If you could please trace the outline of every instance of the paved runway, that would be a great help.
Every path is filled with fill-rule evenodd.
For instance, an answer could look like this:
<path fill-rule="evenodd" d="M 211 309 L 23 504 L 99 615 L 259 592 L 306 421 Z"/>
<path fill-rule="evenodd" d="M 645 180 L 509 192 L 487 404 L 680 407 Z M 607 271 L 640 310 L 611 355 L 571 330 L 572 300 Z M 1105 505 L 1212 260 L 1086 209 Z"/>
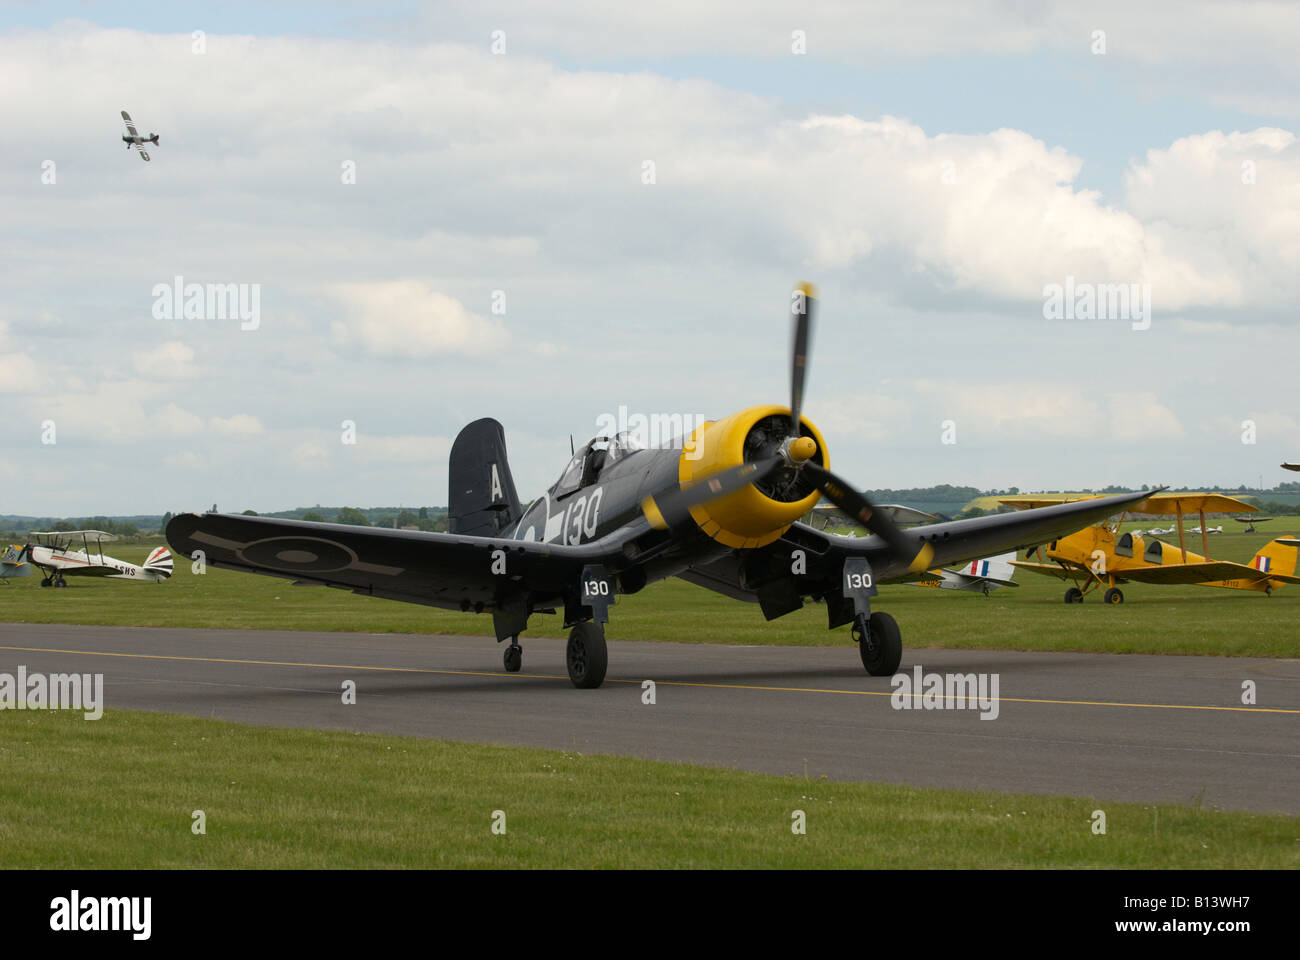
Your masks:
<path fill-rule="evenodd" d="M 0 624 L 0 671 L 104 673 L 106 707 L 184 713 L 246 723 L 370 731 L 630 755 L 811 777 L 1083 796 L 1115 801 L 1196 801 L 1223 808 L 1300 813 L 1300 660 L 934 650 L 904 650 L 903 671 L 998 674 L 998 718 L 984 721 L 977 710 L 894 710 L 889 679 L 866 677 L 852 644 L 831 648 L 749 647 L 611 641 L 609 678 L 599 691 L 575 691 L 565 677 L 562 640 L 526 638 L 523 673 L 504 674 L 498 645 L 483 637 Z M 343 681 L 356 681 L 357 704 L 342 704 Z M 1256 706 L 1242 706 L 1242 684 L 1256 682 Z M 643 680 L 656 681 L 655 705 L 643 704 Z"/>

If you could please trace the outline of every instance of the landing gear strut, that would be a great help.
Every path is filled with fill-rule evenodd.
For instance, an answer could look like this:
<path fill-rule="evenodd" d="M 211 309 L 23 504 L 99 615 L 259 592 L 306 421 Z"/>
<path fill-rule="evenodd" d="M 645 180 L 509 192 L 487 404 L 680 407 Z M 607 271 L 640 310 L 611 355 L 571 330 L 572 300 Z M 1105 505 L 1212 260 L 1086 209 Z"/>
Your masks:
<path fill-rule="evenodd" d="M 858 614 L 852 627 L 852 635 L 859 645 L 861 659 L 866 672 L 872 676 L 891 676 L 896 673 L 901 661 L 902 651 L 901 631 L 895 619 L 887 613 L 877 612 L 869 615 Z"/>
<path fill-rule="evenodd" d="M 518 636 L 511 638 L 511 642 L 504 652 L 503 658 L 504 668 L 506 672 L 519 672 L 522 662 L 522 648 L 518 641 Z"/>
<path fill-rule="evenodd" d="M 569 677 L 574 686 L 581 689 L 594 689 L 602 684 L 606 673 L 608 657 L 603 625 L 592 620 L 575 625 L 569 636 L 566 652 L 566 664 Z"/>

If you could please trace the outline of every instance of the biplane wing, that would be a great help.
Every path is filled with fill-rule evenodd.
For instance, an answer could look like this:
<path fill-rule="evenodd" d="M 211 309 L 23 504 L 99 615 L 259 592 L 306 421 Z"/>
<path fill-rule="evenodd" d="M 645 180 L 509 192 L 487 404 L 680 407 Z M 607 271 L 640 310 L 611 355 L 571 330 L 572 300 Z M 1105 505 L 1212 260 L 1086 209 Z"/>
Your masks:
<path fill-rule="evenodd" d="M 1061 580 L 1074 580 L 1080 572 L 1086 572 L 1084 567 L 1072 564 L 1031 562 L 1027 561 L 1011 561 L 1011 565 L 1017 569 L 1048 576 L 1054 577 Z"/>
<path fill-rule="evenodd" d="M 1118 578 L 1137 582 L 1161 584 L 1199 584 L 1233 580 L 1261 581 L 1277 581 L 1285 583 L 1300 583 L 1300 577 L 1277 573 L 1267 573 L 1251 567 L 1229 561 L 1208 561 L 1199 563 L 1156 565 L 1145 567 L 1130 568 L 1117 573 Z"/>

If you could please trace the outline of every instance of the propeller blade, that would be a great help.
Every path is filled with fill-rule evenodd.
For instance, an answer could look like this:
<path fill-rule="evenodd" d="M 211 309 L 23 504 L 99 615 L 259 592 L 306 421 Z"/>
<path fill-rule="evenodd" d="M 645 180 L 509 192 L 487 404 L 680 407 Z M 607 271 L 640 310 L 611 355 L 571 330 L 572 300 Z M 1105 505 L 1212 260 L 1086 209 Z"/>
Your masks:
<path fill-rule="evenodd" d="M 678 526 L 689 520 L 692 507 L 727 495 L 751 483 L 761 480 L 784 462 L 782 457 L 776 456 L 740 465 L 696 481 L 685 487 L 674 485 L 642 500 L 642 511 L 653 528 L 662 530 Z"/>
<path fill-rule="evenodd" d="M 928 569 L 933 559 L 934 549 L 929 543 L 918 543 L 907 536 L 885 512 L 876 510 L 867 498 L 834 474 L 809 460 L 801 468 L 808 472 L 818 489 L 839 508 L 885 540 L 896 554 L 906 559 L 912 572 L 920 572 Z"/>
<path fill-rule="evenodd" d="M 800 419 L 807 369 L 807 359 L 810 347 L 812 324 L 817 295 L 816 289 L 811 283 L 803 282 L 792 292 L 791 311 L 794 321 L 794 329 L 792 349 L 791 400 L 791 438 L 801 436 Z"/>

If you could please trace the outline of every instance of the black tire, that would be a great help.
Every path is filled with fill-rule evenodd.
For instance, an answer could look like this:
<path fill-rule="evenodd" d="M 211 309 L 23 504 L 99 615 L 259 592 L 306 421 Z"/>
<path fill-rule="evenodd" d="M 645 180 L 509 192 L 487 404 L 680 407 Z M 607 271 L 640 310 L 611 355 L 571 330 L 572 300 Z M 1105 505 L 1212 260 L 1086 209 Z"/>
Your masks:
<path fill-rule="evenodd" d="M 517 672 L 521 669 L 522 661 L 522 647 L 516 643 L 512 642 L 506 649 L 503 656 L 503 661 L 505 672 Z"/>
<path fill-rule="evenodd" d="M 52 581 L 47 579 L 43 579 L 40 584 L 41 587 L 50 587 L 53 585 Z"/>
<path fill-rule="evenodd" d="M 66 580 L 61 576 L 54 581 L 54 587 L 65 588 L 67 585 Z"/>
<path fill-rule="evenodd" d="M 569 677 L 574 686 L 581 689 L 595 689 L 602 684 L 606 674 L 608 658 L 603 626 L 589 621 L 576 625 L 571 631 L 566 649 L 566 665 Z"/>
<path fill-rule="evenodd" d="M 901 662 L 902 652 L 901 630 L 893 617 L 883 611 L 869 615 L 867 627 L 867 636 L 860 638 L 859 643 L 860 656 L 866 672 L 872 676 L 891 676 L 896 673 Z"/>
<path fill-rule="evenodd" d="M 1103 596 L 1103 602 L 1107 604 L 1121 604 L 1125 601 L 1122 591 L 1113 587 L 1106 590 Z"/>
<path fill-rule="evenodd" d="M 1078 587 L 1071 587 L 1066 590 L 1064 598 L 1064 602 L 1068 604 L 1083 602 L 1083 593 Z"/>

